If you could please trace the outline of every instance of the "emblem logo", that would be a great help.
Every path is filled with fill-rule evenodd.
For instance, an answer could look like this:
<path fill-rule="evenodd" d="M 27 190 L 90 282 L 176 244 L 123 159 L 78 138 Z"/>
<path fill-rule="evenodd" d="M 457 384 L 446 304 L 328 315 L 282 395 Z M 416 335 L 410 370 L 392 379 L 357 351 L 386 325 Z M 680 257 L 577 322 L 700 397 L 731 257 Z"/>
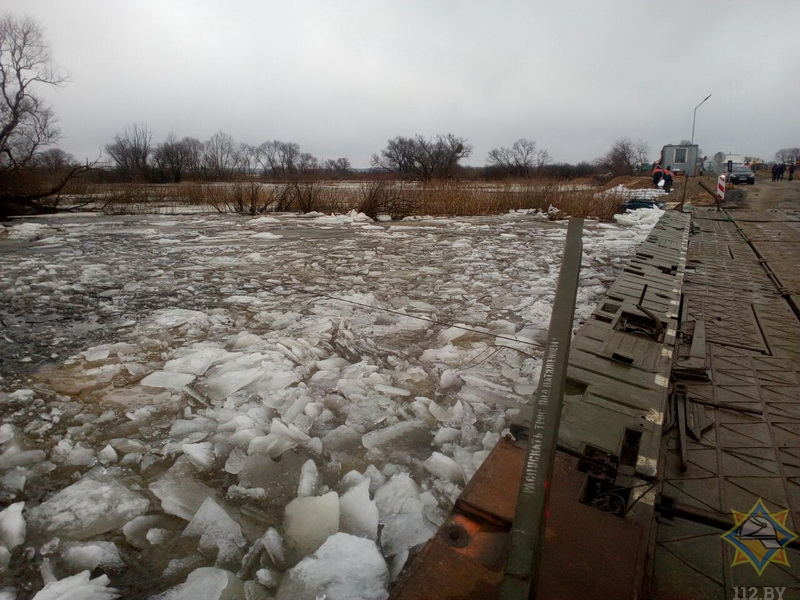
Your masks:
<path fill-rule="evenodd" d="M 799 536 L 785 527 L 789 509 L 774 513 L 769 513 L 760 498 L 748 513 L 741 513 L 732 509 L 735 523 L 734 527 L 721 537 L 736 548 L 736 552 L 732 566 L 746 563 L 750 563 L 760 576 L 770 562 L 789 566 L 785 547 Z"/>

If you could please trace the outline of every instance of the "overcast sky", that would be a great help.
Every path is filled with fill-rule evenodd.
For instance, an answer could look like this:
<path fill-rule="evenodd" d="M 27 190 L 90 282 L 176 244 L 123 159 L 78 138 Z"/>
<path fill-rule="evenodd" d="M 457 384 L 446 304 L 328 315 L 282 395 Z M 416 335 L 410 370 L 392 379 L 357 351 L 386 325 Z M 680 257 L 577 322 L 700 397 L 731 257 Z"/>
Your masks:
<path fill-rule="evenodd" d="M 367 167 L 371 156 L 397 135 L 452 133 L 466 138 L 475 148 L 469 164 L 484 165 L 488 151 L 524 137 L 549 150 L 555 162 L 593 161 L 622 136 L 647 142 L 654 159 L 663 144 L 691 138 L 694 107 L 711 93 L 712 97 L 697 112 L 695 141 L 708 156 L 720 150 L 771 159 L 778 148 L 800 145 L 798 57 L 800 53 L 800 1 L 624 0 L 481 0 L 225 0 L 3 0 L 3 10 L 15 15 L 30 14 L 42 24 L 56 62 L 70 75 L 70 83 L 47 96 L 60 120 L 63 137 L 60 146 L 80 159 L 94 159 L 115 134 L 134 123 L 146 123 L 158 143 L 170 132 L 206 140 L 219 129 L 250 145 L 274 139 L 294 142 L 322 159 L 348 156 L 355 167 Z"/>

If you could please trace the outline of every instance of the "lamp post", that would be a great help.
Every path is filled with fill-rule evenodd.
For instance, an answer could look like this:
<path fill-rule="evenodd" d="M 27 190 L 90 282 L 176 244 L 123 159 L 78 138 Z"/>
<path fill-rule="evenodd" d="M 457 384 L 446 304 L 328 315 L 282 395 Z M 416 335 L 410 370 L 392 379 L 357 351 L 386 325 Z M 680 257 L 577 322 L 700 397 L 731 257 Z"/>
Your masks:
<path fill-rule="evenodd" d="M 694 108 L 693 122 L 691 139 L 691 143 L 693 146 L 693 141 L 695 130 L 695 126 L 697 109 L 710 98 L 712 94 L 710 94 Z"/>
<path fill-rule="evenodd" d="M 692 133 L 691 135 L 690 146 L 693 146 L 696 118 L 697 109 L 703 104 L 710 98 L 712 94 L 710 94 L 705 98 L 694 108 L 693 117 Z M 686 195 L 686 191 L 688 186 L 688 174 L 684 179 L 684 185 L 682 199 L 678 207 L 681 211 L 685 202 Z M 695 162 L 694 167 L 696 166 L 697 157 L 695 157 Z M 693 173 L 694 175 L 694 168 L 692 168 Z"/>

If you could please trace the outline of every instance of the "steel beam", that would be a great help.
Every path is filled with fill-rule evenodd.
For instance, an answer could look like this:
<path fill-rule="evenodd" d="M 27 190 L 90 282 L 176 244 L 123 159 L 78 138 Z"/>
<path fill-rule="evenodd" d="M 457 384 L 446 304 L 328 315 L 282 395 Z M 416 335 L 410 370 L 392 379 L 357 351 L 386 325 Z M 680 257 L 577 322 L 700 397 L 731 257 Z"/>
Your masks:
<path fill-rule="evenodd" d="M 550 486 L 556 455 L 563 394 L 566 384 L 566 375 L 582 252 L 582 237 L 583 219 L 575 218 L 570 220 L 544 355 L 539 384 L 531 405 L 532 414 L 522 480 L 519 490 L 504 578 L 500 598 L 504 600 L 521 600 L 525 598 L 535 598 L 544 542 L 544 533 L 547 516 Z"/>

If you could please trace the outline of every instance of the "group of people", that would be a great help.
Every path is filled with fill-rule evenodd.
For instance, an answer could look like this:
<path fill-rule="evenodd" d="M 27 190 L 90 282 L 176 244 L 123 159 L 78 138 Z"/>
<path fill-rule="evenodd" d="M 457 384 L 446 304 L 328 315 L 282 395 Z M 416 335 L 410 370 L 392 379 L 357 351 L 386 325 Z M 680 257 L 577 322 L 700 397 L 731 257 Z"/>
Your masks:
<path fill-rule="evenodd" d="M 788 170 L 788 180 L 792 181 L 796 166 L 794 162 L 791 162 L 788 166 L 784 163 L 774 163 L 771 169 L 772 181 L 782 181 L 784 177 L 784 173 Z"/>
<path fill-rule="evenodd" d="M 669 193 L 671 190 L 673 182 L 674 174 L 671 170 L 671 166 L 667 166 L 664 170 L 662 167 L 660 162 L 653 163 L 652 176 L 653 185 L 658 188 L 663 188 L 665 192 Z"/>

